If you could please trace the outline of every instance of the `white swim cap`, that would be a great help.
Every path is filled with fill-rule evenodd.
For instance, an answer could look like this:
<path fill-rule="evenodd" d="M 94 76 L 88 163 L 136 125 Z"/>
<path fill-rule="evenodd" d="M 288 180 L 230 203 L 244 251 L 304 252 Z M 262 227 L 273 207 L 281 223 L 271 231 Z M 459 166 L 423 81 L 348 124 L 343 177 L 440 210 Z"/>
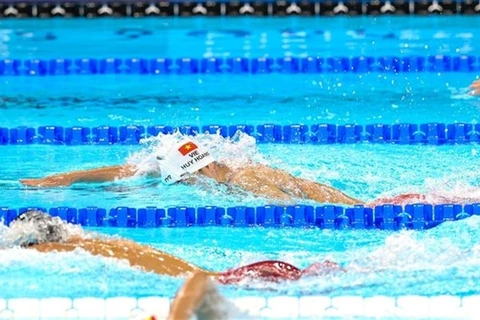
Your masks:
<path fill-rule="evenodd" d="M 193 173 L 205 167 L 215 161 L 215 160 L 207 149 L 203 146 L 189 138 L 178 143 L 171 149 L 167 153 L 163 159 L 159 159 L 162 181 L 167 184 L 171 184 L 179 181 L 184 174 L 189 173 Z"/>

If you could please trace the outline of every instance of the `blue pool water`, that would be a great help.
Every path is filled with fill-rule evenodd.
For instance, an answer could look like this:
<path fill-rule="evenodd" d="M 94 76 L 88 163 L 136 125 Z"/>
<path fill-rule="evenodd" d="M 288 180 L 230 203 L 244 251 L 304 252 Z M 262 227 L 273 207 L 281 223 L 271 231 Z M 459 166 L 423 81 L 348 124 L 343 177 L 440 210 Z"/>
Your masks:
<path fill-rule="evenodd" d="M 253 19 L 249 18 L 219 19 L 194 18 L 190 19 L 108 19 L 94 20 L 87 22 L 80 20 L 38 20 L 34 21 L 6 20 L 0 22 L 0 57 L 33 58 L 136 57 L 247 57 L 272 56 L 349 56 L 370 55 L 374 56 L 391 55 L 469 54 L 479 50 L 479 35 L 480 23 L 476 17 L 448 16 L 450 17 L 411 17 L 373 18 L 369 17 L 324 19 L 312 18 L 275 18 Z"/>
<path fill-rule="evenodd" d="M 479 100 L 467 95 L 467 87 L 476 75 L 471 73 L 441 73 L 383 74 L 373 73 L 334 75 L 327 74 L 309 75 L 291 75 L 273 74 L 253 76 L 249 75 L 232 75 L 150 76 L 75 76 L 41 78 L 33 77 L 3 78 L 0 94 L 0 127 L 55 125 L 69 126 L 130 125 L 197 125 L 216 124 L 233 125 L 245 123 L 254 125 L 269 123 L 282 124 L 301 123 L 305 124 L 326 123 L 342 124 L 349 123 L 365 124 L 378 123 L 391 124 L 395 123 L 462 122 L 479 122 L 478 110 L 480 106 Z"/>
<path fill-rule="evenodd" d="M 374 123 L 478 122 L 479 99 L 467 95 L 467 86 L 477 75 L 470 73 L 448 73 L 362 74 L 336 75 L 246 75 L 128 76 L 0 77 L 0 127 L 55 125 L 65 126 L 223 124 L 357 123 L 362 125 Z M 426 18 L 277 19 L 92 20 L 0 21 L 0 56 L 11 58 L 142 57 L 164 57 L 350 55 L 477 54 L 480 48 L 478 18 L 430 17 Z M 221 288 L 230 297 L 254 294 L 264 296 L 285 293 L 293 295 L 443 295 L 479 295 L 480 279 L 479 217 L 475 216 L 464 220 L 448 223 L 424 232 L 360 230 L 332 231 L 313 229 L 270 229 L 256 228 L 96 229 L 91 231 L 130 238 L 172 253 L 208 269 L 221 270 L 262 259 L 282 259 L 302 267 L 327 258 L 341 263 L 349 273 L 274 285 L 252 284 L 253 288 Z M 267 163 L 296 175 L 334 186 L 363 201 L 406 192 L 423 192 L 458 197 L 480 202 L 478 166 L 479 146 L 475 144 L 456 146 L 405 146 L 385 144 L 313 145 L 256 144 L 252 138 L 243 135 L 233 141 L 202 134 L 199 139 L 212 146 L 216 157 L 238 167 L 248 160 Z M 95 206 L 107 208 L 120 206 L 141 207 L 151 206 L 166 207 L 183 205 L 254 206 L 272 202 L 247 194 L 229 194 L 213 184 L 197 189 L 187 186 L 162 186 L 154 179 L 142 178 L 95 185 L 79 184 L 69 188 L 36 189 L 22 187 L 17 180 L 23 178 L 127 162 L 139 164 L 149 158 L 168 137 L 160 137 L 137 146 L 49 146 L 43 145 L 1 146 L 0 187 L 0 207 L 22 207 Z M 182 280 L 137 271 L 120 261 L 93 257 L 83 252 L 42 254 L 15 248 L 0 251 L 0 287 L 4 298 L 16 297 L 87 296 L 104 297 L 128 295 L 138 297 L 150 295 L 173 296 Z M 0 226 L 0 246 L 5 246 L 9 228 Z"/>

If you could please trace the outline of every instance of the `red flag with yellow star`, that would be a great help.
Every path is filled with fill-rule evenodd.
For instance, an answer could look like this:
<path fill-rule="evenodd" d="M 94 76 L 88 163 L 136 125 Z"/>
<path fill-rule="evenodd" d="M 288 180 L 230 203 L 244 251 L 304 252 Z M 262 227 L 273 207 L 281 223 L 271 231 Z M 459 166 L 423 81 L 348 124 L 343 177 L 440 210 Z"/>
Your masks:
<path fill-rule="evenodd" d="M 189 153 L 198 148 L 196 144 L 192 142 L 188 142 L 184 144 L 177 150 L 184 156 Z"/>

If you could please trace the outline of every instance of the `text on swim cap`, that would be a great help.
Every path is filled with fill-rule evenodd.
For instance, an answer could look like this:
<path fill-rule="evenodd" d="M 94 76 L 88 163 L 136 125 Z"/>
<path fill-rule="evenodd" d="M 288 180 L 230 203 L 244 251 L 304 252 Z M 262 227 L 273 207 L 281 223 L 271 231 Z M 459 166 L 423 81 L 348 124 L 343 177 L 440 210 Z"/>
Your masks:
<path fill-rule="evenodd" d="M 210 155 L 211 154 L 207 151 L 201 154 L 198 153 L 198 151 L 194 151 L 189 154 L 189 156 L 194 159 L 192 159 L 188 161 L 181 166 L 182 169 L 185 170 L 192 165 L 197 162 Z"/>

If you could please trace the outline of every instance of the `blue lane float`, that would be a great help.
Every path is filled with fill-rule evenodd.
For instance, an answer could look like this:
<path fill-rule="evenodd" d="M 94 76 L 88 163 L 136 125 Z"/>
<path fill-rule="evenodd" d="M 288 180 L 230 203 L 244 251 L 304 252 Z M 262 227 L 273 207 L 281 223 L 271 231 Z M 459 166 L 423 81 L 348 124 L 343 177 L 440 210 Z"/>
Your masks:
<path fill-rule="evenodd" d="M 314 124 L 309 126 L 302 124 L 279 125 L 275 124 L 266 124 L 254 126 L 246 124 L 232 125 L 205 125 L 201 126 L 193 125 L 174 126 L 158 125 L 144 127 L 135 125 L 124 126 L 74 127 L 50 126 L 43 126 L 36 128 L 22 126 L 11 128 L 0 127 L 0 145 L 27 145 L 32 144 L 69 145 L 106 145 L 119 144 L 132 145 L 139 144 L 142 139 L 163 134 L 171 134 L 177 131 L 185 135 L 210 134 L 218 134 L 226 138 L 232 137 L 239 131 L 255 137 L 259 143 L 324 144 L 382 143 L 432 145 L 480 143 L 480 124 L 456 123 L 451 124 L 437 123 L 413 124 L 407 123 L 391 124 L 369 124 L 364 126 L 356 124 L 337 125 L 333 124 Z"/>
<path fill-rule="evenodd" d="M 248 58 L 192 58 L 188 57 L 180 58 L 154 58 L 150 59 L 134 58 L 107 58 L 99 59 L 93 58 L 71 59 L 60 58 L 47 60 L 43 59 L 0 59 L 0 76 L 46 76 L 79 75 L 129 74 L 142 75 L 166 75 L 175 74 L 179 75 L 192 74 L 232 74 L 305 73 L 354 73 L 387 72 L 399 73 L 406 72 L 478 72 L 480 68 L 480 57 L 465 55 L 459 56 L 433 55 L 431 56 L 382 56 L 378 57 L 368 56 L 342 57 L 284 57 L 272 58 L 268 57 Z"/>
<path fill-rule="evenodd" d="M 29 210 L 41 210 L 53 216 L 57 216 L 67 222 L 88 227 L 152 228 L 169 227 L 192 227 L 211 226 L 234 227 L 278 227 L 314 228 L 335 230 L 354 229 L 360 229 L 399 230 L 404 229 L 421 230 L 433 228 L 444 222 L 464 219 L 474 215 L 480 215 L 480 203 L 464 205 L 454 204 L 433 205 L 421 203 L 417 203 L 403 206 L 387 204 L 371 208 L 360 205 L 349 207 L 331 205 L 315 206 L 305 205 L 277 206 L 271 205 L 252 207 L 244 206 L 226 207 L 206 206 L 194 207 L 184 206 L 165 208 L 150 207 L 142 208 L 120 207 L 107 209 L 95 207 L 78 208 L 68 207 L 43 208 L 35 207 L 10 208 L 6 207 L 0 207 L 0 221 L 7 225 L 20 214 Z"/>

